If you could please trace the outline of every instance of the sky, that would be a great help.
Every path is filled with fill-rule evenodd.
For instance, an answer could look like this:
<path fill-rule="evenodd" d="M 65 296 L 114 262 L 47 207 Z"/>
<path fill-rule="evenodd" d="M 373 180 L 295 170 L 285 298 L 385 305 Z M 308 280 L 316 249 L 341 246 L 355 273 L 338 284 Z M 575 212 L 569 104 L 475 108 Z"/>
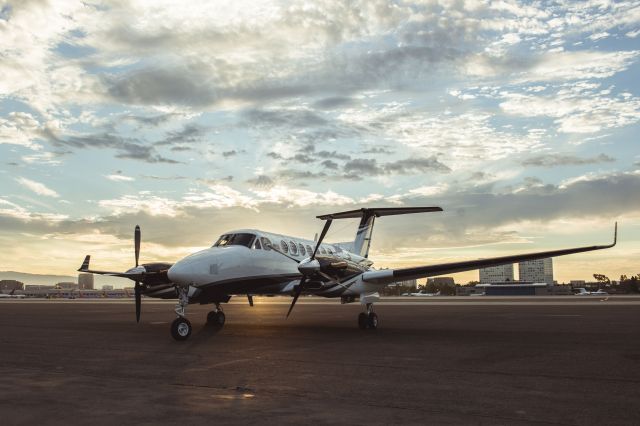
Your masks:
<path fill-rule="evenodd" d="M 323 227 L 316 215 L 368 206 L 441 206 L 445 212 L 378 219 L 370 255 L 376 267 L 403 267 L 611 242 L 614 222 L 619 221 L 619 243 L 615 249 L 554 259 L 555 278 L 562 282 L 603 273 L 613 278 L 640 273 L 640 78 L 640 4 L 635 1 L 313 1 L 59 1 L 23 0 L 0 3 L 0 269 L 36 273 L 74 274 L 85 254 L 91 254 L 93 268 L 123 270 L 133 266 L 133 228 L 139 223 L 143 236 L 141 261 L 175 261 L 214 242 L 225 231 L 250 227 L 309 239 Z M 336 221 L 326 241 L 351 241 L 357 222 Z M 478 279 L 477 271 L 455 275 L 459 282 Z"/>

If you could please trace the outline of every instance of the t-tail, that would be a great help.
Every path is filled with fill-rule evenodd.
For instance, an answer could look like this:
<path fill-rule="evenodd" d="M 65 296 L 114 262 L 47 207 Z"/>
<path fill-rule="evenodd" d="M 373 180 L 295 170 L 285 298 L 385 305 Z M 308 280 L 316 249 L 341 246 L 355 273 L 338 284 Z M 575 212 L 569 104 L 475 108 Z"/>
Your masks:
<path fill-rule="evenodd" d="M 360 218 L 360 221 L 353 244 L 353 253 L 361 256 L 367 258 L 372 238 L 372 233 L 375 220 L 376 217 L 430 212 L 438 212 L 443 210 L 439 207 L 404 207 L 402 208 L 366 208 L 317 216 L 320 220 L 339 219 Z"/>

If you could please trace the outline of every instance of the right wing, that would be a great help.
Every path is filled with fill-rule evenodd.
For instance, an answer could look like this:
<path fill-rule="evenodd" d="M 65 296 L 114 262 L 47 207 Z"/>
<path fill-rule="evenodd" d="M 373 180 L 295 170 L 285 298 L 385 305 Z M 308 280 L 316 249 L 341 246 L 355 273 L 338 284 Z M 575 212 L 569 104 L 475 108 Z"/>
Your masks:
<path fill-rule="evenodd" d="M 395 282 L 467 271 L 482 268 L 539 259 L 604 249 L 610 248 L 616 245 L 617 237 L 617 224 L 616 222 L 614 233 L 614 240 L 612 244 L 591 246 L 549 251 L 475 260 L 407 268 L 370 271 L 364 273 L 362 277 L 363 281 L 375 284 L 385 285 Z"/>

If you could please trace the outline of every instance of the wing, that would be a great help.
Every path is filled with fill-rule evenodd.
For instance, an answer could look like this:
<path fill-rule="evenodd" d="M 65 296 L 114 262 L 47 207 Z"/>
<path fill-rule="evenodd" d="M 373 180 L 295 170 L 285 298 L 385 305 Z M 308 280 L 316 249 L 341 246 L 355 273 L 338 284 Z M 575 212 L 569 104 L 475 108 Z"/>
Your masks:
<path fill-rule="evenodd" d="M 601 245 L 573 248 L 500 257 L 442 264 L 390 270 L 369 271 L 364 273 L 362 278 L 364 281 L 376 284 L 389 284 L 395 282 L 467 271 L 482 268 L 526 261 L 566 255 L 610 248 L 616 245 L 617 237 L 617 222 L 615 226 L 613 243 L 608 245 Z"/>
<path fill-rule="evenodd" d="M 78 270 L 80 272 L 95 274 L 128 278 L 135 281 L 143 278 L 144 274 L 137 272 L 117 272 L 105 271 L 93 270 L 89 269 L 90 255 L 86 255 L 86 256 L 81 266 Z"/>

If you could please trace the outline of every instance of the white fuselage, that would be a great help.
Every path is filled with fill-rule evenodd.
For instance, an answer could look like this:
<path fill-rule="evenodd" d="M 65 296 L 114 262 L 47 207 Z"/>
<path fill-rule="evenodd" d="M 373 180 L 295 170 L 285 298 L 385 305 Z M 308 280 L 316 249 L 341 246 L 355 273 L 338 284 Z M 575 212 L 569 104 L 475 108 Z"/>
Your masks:
<path fill-rule="evenodd" d="M 302 276 L 298 268 L 300 262 L 308 261 L 316 244 L 310 240 L 265 232 L 253 229 L 226 232 L 215 245 L 188 256 L 175 263 L 168 271 L 169 278 L 175 283 L 191 286 L 190 295 L 197 295 L 200 288 L 223 287 L 226 294 L 240 294 L 244 293 L 261 294 L 286 294 L 291 292 Z M 367 259 L 349 252 L 338 245 L 324 243 L 319 247 L 318 256 L 330 256 L 359 265 L 366 270 L 372 263 Z M 249 235 L 255 236 L 251 244 L 246 244 L 224 245 L 224 236 Z M 262 291 L 248 290 L 246 282 L 265 283 Z M 362 289 L 354 285 L 352 289 L 341 288 L 340 295 L 358 294 Z M 297 262 L 270 248 L 270 244 L 298 261 Z M 318 289 L 314 294 L 323 295 L 322 289 Z"/>

